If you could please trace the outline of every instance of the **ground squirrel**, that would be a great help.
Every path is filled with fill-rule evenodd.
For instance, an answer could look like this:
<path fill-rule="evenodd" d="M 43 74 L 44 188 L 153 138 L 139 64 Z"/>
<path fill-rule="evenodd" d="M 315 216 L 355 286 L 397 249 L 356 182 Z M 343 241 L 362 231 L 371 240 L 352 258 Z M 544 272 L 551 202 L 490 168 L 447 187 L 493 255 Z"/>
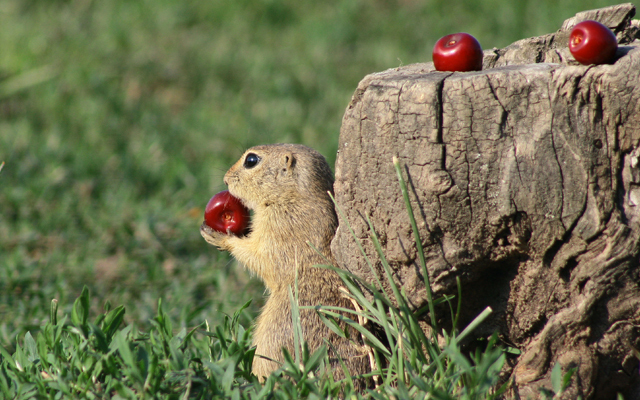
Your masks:
<path fill-rule="evenodd" d="M 234 257 L 262 279 L 269 293 L 266 303 L 256 322 L 254 337 L 257 356 L 254 360 L 253 371 L 260 378 L 268 376 L 279 367 L 283 360 L 282 351 L 283 346 L 293 355 L 294 345 L 289 287 L 293 288 L 297 273 L 300 306 L 330 305 L 354 309 L 351 302 L 339 290 L 343 283 L 334 271 L 312 266 L 319 264 L 335 263 L 330 248 L 338 223 L 333 203 L 327 192 L 333 192 L 333 175 L 324 157 L 316 151 L 303 145 L 283 144 L 251 147 L 229 170 L 223 179 L 230 193 L 241 200 L 253 213 L 250 233 L 243 237 L 215 232 L 203 222 L 200 232 L 207 242 L 231 253 Z M 324 324 L 314 310 L 300 310 L 303 335 L 312 352 L 324 344 L 326 339 L 332 344 L 353 376 L 370 371 L 369 357 L 363 346 L 339 337 Z M 343 377 L 341 365 L 334 352 L 328 349 L 336 378 Z M 356 331 L 351 330 L 351 338 L 360 338 Z M 309 241 L 322 255 L 313 250 Z M 358 386 L 366 384 L 360 379 Z"/>

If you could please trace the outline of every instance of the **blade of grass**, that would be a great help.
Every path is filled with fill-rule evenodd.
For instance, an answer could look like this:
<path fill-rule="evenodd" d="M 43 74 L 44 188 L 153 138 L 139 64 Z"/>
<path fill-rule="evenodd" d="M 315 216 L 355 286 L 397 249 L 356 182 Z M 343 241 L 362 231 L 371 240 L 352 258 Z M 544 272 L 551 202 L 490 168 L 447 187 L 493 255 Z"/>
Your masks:
<path fill-rule="evenodd" d="M 0 83 L 0 99 L 7 98 L 19 92 L 34 86 L 48 81 L 54 78 L 58 73 L 54 67 L 50 65 L 47 65 L 35 68 L 22 73 L 5 80 Z"/>
<path fill-rule="evenodd" d="M 50 321 L 51 325 L 57 325 L 58 300 L 54 299 L 51 301 L 50 314 Z M 0 171 L 2 167 L 2 166 L 4 163 L 0 166 Z"/>
<path fill-rule="evenodd" d="M 460 314 L 461 314 L 462 296 L 462 290 L 461 285 L 460 278 L 458 275 L 456 278 L 457 290 L 458 290 L 457 303 L 457 307 L 456 311 L 455 316 L 452 323 L 453 323 L 452 328 L 455 333 L 455 329 L 456 330 Z"/>
<path fill-rule="evenodd" d="M 298 274 L 296 268 L 296 274 L 294 283 L 294 287 L 293 292 L 290 286 L 288 288 L 291 306 L 292 326 L 294 334 L 294 352 L 295 362 L 300 366 L 301 359 L 301 355 L 302 345 L 304 341 L 301 324 L 299 311 L 298 280 Z"/>
<path fill-rule="evenodd" d="M 406 184 L 403 178 L 398 158 L 394 156 L 393 159 L 393 164 L 396 171 L 405 203 L 412 227 L 415 241 L 425 283 L 427 295 L 427 300 L 429 307 L 432 327 L 434 331 L 434 335 L 436 335 L 438 330 L 434 307 L 433 304 L 433 296 L 428 271 L 426 265 L 426 261 L 422 244 L 418 229 L 411 204 Z"/>
<path fill-rule="evenodd" d="M 300 309 L 326 310 L 331 311 L 351 314 L 365 318 L 366 318 L 375 323 L 379 325 L 379 321 L 372 317 L 372 315 L 364 312 L 359 312 L 349 308 L 334 306 L 329 306 L 322 305 L 318 306 L 300 306 Z"/>
<path fill-rule="evenodd" d="M 455 339 L 458 343 L 462 340 L 480 325 L 493 311 L 491 307 L 486 307 L 479 315 L 474 318 L 460 334 Z"/>

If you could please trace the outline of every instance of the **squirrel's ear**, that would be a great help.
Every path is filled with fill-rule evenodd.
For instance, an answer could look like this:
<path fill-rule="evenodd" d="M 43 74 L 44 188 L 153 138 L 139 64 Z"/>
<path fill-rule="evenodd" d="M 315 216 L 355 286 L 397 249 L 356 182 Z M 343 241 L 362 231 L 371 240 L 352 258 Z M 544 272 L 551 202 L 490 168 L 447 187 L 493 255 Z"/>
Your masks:
<path fill-rule="evenodd" d="M 295 158 L 292 152 L 286 152 L 282 157 L 282 172 L 292 169 L 295 165 Z"/>

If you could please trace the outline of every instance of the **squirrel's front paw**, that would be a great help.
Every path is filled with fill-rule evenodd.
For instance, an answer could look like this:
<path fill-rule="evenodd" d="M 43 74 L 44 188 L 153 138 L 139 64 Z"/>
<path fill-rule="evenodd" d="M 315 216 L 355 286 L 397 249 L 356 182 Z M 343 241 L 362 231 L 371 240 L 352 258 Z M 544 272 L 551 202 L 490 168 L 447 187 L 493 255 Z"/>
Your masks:
<path fill-rule="evenodd" d="M 209 243 L 223 250 L 227 250 L 227 242 L 230 235 L 228 234 L 222 233 L 214 230 L 204 222 L 203 222 L 200 229 L 200 232 L 203 238 Z"/>

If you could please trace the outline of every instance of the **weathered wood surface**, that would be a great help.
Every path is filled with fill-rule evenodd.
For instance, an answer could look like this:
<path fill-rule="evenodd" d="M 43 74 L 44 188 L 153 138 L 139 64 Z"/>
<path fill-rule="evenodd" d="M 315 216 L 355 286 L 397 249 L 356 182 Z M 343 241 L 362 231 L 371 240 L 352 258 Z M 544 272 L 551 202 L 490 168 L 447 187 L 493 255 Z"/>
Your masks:
<path fill-rule="evenodd" d="M 510 360 L 509 371 L 520 397 L 537 396 L 539 386 L 550 388 L 550 369 L 559 361 L 564 369 L 578 367 L 568 398 L 612 398 L 619 391 L 629 398 L 640 398 L 639 364 L 630 347 L 640 348 L 640 44 L 634 6 L 628 4 L 578 14 L 554 34 L 522 40 L 504 49 L 485 50 L 484 71 L 464 73 L 436 72 L 432 63 L 417 64 L 368 75 L 360 83 L 344 116 L 336 165 L 335 197 L 370 258 L 377 260 L 364 216 L 370 217 L 396 274 L 416 308 L 425 304 L 426 296 L 409 221 L 392 164 L 392 156 L 398 155 L 409 181 L 433 289 L 439 294 L 455 292 L 456 276 L 463 281 L 463 306 L 467 322 L 488 305 L 496 312 L 477 334 L 488 335 L 496 329 L 505 343 L 520 349 L 523 354 Z M 583 19 L 597 19 L 614 29 L 621 44 L 614 65 L 584 66 L 575 63 L 567 49 L 569 29 Z M 374 280 L 343 220 L 331 247 L 340 266 L 372 281 Z"/>

